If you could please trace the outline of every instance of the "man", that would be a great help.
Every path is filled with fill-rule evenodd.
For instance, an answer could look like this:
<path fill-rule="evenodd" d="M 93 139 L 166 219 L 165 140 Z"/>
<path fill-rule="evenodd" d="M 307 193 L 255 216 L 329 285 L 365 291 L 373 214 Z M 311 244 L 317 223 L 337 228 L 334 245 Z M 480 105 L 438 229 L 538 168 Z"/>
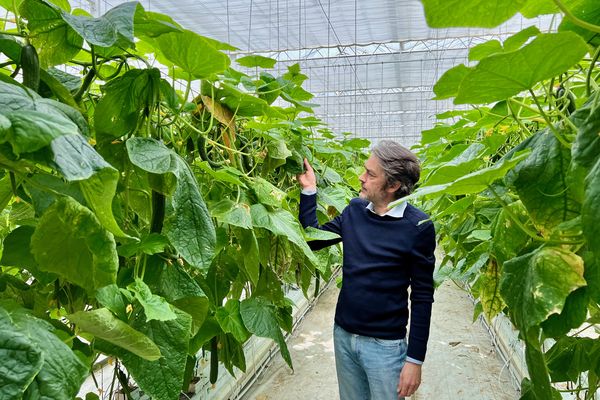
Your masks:
<path fill-rule="evenodd" d="M 434 288 L 433 283 L 435 233 L 433 225 L 425 213 L 405 202 L 390 208 L 391 203 L 411 193 L 420 176 L 420 165 L 415 155 L 394 141 L 381 141 L 373 148 L 371 156 L 365 163 L 365 172 L 359 177 L 361 184 L 360 197 L 352 200 L 339 216 L 321 226 L 317 220 L 317 189 L 315 173 L 308 161 L 304 159 L 305 171 L 297 177 L 302 189 L 299 218 L 303 227 L 311 226 L 338 234 L 342 239 L 308 242 L 315 250 L 343 241 L 343 280 L 335 312 L 334 342 L 337 376 L 341 400 L 390 400 L 412 395 L 421 384 L 421 368 L 426 353 Z M 410 285 L 410 331 L 407 345 L 405 338 L 409 316 L 408 289 Z"/>

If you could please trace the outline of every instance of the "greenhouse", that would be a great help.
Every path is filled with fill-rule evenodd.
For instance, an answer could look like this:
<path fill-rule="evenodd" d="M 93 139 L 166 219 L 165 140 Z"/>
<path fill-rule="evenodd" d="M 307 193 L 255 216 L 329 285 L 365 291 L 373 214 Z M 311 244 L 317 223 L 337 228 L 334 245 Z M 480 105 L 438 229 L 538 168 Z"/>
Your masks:
<path fill-rule="evenodd" d="M 597 0 L 440 1 L 436 0 L 229 0 L 217 1 L 0 0 L 0 399 L 158 399 L 413 399 L 540 400 L 600 398 L 600 6 Z"/>

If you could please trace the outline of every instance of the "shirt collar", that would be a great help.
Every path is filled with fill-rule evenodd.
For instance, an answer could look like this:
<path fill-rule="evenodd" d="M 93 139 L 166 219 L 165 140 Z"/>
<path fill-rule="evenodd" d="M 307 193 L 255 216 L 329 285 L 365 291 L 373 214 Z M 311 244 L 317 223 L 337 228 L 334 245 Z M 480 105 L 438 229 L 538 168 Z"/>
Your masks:
<path fill-rule="evenodd" d="M 390 209 L 385 213 L 384 212 L 383 216 L 389 216 L 395 218 L 402 218 L 404 214 L 405 210 L 407 206 L 407 202 L 396 203 L 398 202 L 396 201 L 392 203 L 394 203 L 399 204 L 394 207 Z M 368 202 L 370 203 L 366 206 L 367 209 L 375 214 L 374 206 L 372 202 Z"/>

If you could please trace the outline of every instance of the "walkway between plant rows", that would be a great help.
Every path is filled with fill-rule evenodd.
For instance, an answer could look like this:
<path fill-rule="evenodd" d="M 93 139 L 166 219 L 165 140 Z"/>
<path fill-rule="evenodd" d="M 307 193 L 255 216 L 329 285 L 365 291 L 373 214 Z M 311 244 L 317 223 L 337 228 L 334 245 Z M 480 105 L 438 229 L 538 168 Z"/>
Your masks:
<path fill-rule="evenodd" d="M 509 373 L 494 350 L 490 334 L 480 322 L 472 322 L 473 304 L 467 293 L 448 280 L 436 292 L 432 320 L 431 333 L 426 362 L 423 367 L 423 381 L 420 388 L 409 400 L 512 400 L 520 398 L 518 392 L 511 380 Z M 323 293 L 289 340 L 288 345 L 294 365 L 294 372 L 290 370 L 279 355 L 273 358 L 241 399 L 246 400 L 338 400 L 332 337 L 333 316 L 338 290 L 332 283 Z"/>

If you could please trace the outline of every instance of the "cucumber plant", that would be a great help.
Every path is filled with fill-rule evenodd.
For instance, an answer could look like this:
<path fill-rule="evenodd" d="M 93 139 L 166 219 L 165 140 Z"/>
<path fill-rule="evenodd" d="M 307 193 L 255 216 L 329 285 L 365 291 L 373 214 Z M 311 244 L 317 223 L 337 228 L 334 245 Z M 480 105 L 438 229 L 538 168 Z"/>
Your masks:
<path fill-rule="evenodd" d="M 117 380 L 129 397 L 129 378 L 153 399 L 177 399 L 193 377 L 200 353 L 211 351 L 210 381 L 214 383 L 221 364 L 232 374 L 246 369 L 243 345 L 253 335 L 274 339 L 291 368 L 292 362 L 283 337 L 292 327 L 292 303 L 286 296 L 286 287 L 297 286 L 306 294 L 315 277 L 329 278 L 340 257 L 337 248 L 314 254 L 305 242 L 322 234 L 302 230 L 295 217 L 299 195 L 295 178 L 307 156 L 328 186 L 322 193 L 319 214 L 322 219 L 337 214 L 359 185 L 355 167 L 362 165 L 367 140 L 335 137 L 323 122 L 312 116 L 311 94 L 301 87 L 307 78 L 296 64 L 279 77 L 268 72 L 276 60 L 253 57 L 238 60 L 241 67 L 252 67 L 255 76 L 236 70 L 226 52 L 234 47 L 185 29 L 166 15 L 147 11 L 137 2 L 121 4 L 97 19 L 63 1 L 25 0 L 0 2 L 6 16 L 0 23 L 0 198 L 2 251 L 0 261 L 0 352 L 4 369 L 0 394 L 1 399 L 38 398 L 73 399 L 101 355 L 114 359 L 114 382 L 102 398 L 113 398 Z"/>
<path fill-rule="evenodd" d="M 508 315 L 525 345 L 525 358 L 530 376 L 522 381 L 522 399 L 559 399 L 566 391 L 580 399 L 593 399 L 600 384 L 600 342 L 597 338 L 600 295 L 600 247 L 598 227 L 600 216 L 600 106 L 598 56 L 600 52 L 600 6 L 594 1 L 523 1 L 489 5 L 473 0 L 442 4 L 434 0 L 423 0 L 427 20 L 431 27 L 467 26 L 494 27 L 505 21 L 517 12 L 529 17 L 561 11 L 564 15 L 557 31 L 542 33 L 533 25 L 501 42 L 494 40 L 473 47 L 468 54 L 471 65 L 458 65 L 443 74 L 434 87 L 436 99 L 454 98 L 455 104 L 469 104 L 472 108 L 462 111 L 451 111 L 438 115 L 439 122 L 432 129 L 424 131 L 418 151 L 424 162 L 423 182 L 413 197 L 422 197 L 435 222 L 445 254 L 439 275 L 467 282 L 477 301 L 475 317 L 483 312 L 489 321 L 502 311 Z"/>

